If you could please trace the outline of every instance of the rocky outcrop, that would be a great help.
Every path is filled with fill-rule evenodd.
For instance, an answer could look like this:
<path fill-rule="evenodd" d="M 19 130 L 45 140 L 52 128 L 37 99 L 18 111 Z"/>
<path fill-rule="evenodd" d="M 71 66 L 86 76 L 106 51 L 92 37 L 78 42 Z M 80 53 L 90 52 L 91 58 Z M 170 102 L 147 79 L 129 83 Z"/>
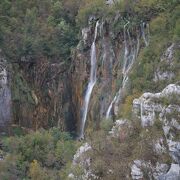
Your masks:
<path fill-rule="evenodd" d="M 180 168 L 179 164 L 174 164 L 172 163 L 170 167 L 168 164 L 164 164 L 157 162 L 154 166 L 151 162 L 147 162 L 142 160 L 136 160 L 133 163 L 132 167 L 131 165 L 131 176 L 133 180 L 140 180 L 145 178 L 147 179 L 164 180 L 170 180 L 168 179 L 174 180 L 178 180 L 180 177 Z"/>
<path fill-rule="evenodd" d="M 146 178 L 151 179 L 160 180 L 161 177 L 168 171 L 169 167 L 167 164 L 163 164 L 157 163 L 156 164 L 154 167 L 151 163 L 152 162 L 146 162 L 139 160 L 135 160 L 131 168 L 131 175 L 133 180 L 139 180 L 144 179 L 145 176 Z"/>
<path fill-rule="evenodd" d="M 77 167 L 81 168 L 82 170 L 82 171 L 81 175 L 76 174 L 76 172 L 73 173 L 73 172 L 68 175 L 68 178 L 74 180 L 82 179 L 84 180 L 95 179 L 93 180 L 98 179 L 100 178 L 98 177 L 97 176 L 93 174 L 92 170 L 90 168 L 91 163 L 91 159 L 89 155 L 87 154 L 92 151 L 92 147 L 87 143 L 86 143 L 79 147 L 79 148 L 74 156 L 72 166 L 72 171 Z"/>
<path fill-rule="evenodd" d="M 180 178 L 180 166 L 176 164 L 171 164 L 171 167 L 167 173 L 158 177 L 158 180 L 179 180 Z"/>
<path fill-rule="evenodd" d="M 136 138 L 132 140 L 137 142 L 136 146 L 140 146 L 142 152 L 136 155 L 141 159 L 137 159 L 128 164 L 131 171 L 131 176 L 133 180 L 150 179 L 161 180 L 165 180 L 169 179 L 176 180 L 180 178 L 180 174 L 179 170 L 180 166 L 180 151 L 179 132 L 180 128 L 179 119 L 180 111 L 179 104 L 180 87 L 178 83 L 176 84 L 171 84 L 164 88 L 161 92 L 153 94 L 154 93 L 144 93 L 140 98 L 133 101 L 133 107 L 132 111 L 134 112 L 135 116 L 139 117 L 142 127 L 136 126 L 135 123 L 138 124 L 135 120 L 131 121 L 127 119 L 120 119 L 115 121 L 114 125 L 107 135 L 107 139 L 110 140 L 117 139 L 119 143 L 129 143 L 131 138 Z M 91 169 L 91 156 L 93 156 L 93 152 L 93 148 L 86 143 L 79 149 L 74 157 L 73 165 L 78 165 L 80 164 L 83 169 L 83 173 L 85 179 L 92 176 L 92 177 L 97 178 L 93 173 Z M 151 137 L 146 141 L 147 136 L 151 132 L 158 133 L 155 136 Z M 153 152 L 150 155 L 143 151 L 143 149 Z M 72 179 L 76 177 L 70 173 Z M 88 151 L 92 151 L 89 155 L 87 153 Z M 144 144 L 144 142 L 148 143 L 149 145 Z M 146 157 L 151 155 L 153 157 Z M 159 132 L 154 132 L 154 130 L 158 131 Z M 143 113 L 141 112 L 143 107 Z M 155 126 L 155 129 L 152 128 Z"/>
<path fill-rule="evenodd" d="M 167 86 L 162 92 L 154 94 L 152 93 L 145 93 L 138 99 L 134 99 L 133 104 L 133 110 L 136 115 L 140 117 L 142 126 L 144 127 L 146 126 L 153 125 L 154 122 L 156 118 L 156 115 L 159 115 L 161 118 L 165 112 L 173 112 L 173 109 L 176 111 L 179 111 L 177 106 L 173 108 L 172 105 L 171 104 L 168 106 L 165 104 L 164 103 L 172 103 L 169 101 L 171 101 L 173 97 L 178 101 L 179 101 L 180 90 L 180 86 L 179 85 L 171 84 Z M 172 107 L 172 109 L 169 108 Z M 176 101 L 172 102 L 173 103 Z"/>
<path fill-rule="evenodd" d="M 110 136 L 115 138 L 119 138 L 121 142 L 122 141 L 123 142 L 130 133 L 129 129 L 131 128 L 130 122 L 127 121 L 129 120 L 125 120 L 121 119 L 120 120 L 116 120 L 114 125 L 109 133 Z"/>
<path fill-rule="evenodd" d="M 86 160 L 85 153 L 92 149 L 90 145 L 87 143 L 86 143 L 81 146 L 79 148 L 74 156 L 73 161 L 73 165 L 75 165 L 79 164 L 83 166 L 84 167 L 89 167 L 90 165 L 90 160 L 89 158 L 87 159 Z"/>
<path fill-rule="evenodd" d="M 159 139 L 155 142 L 153 142 L 154 146 L 154 151 L 159 155 L 166 153 L 166 143 L 168 147 L 168 152 L 172 160 L 172 164 L 170 170 L 167 169 L 163 172 L 155 176 L 153 175 L 155 179 L 161 180 L 170 179 L 175 180 L 180 178 L 180 170 L 179 172 L 180 164 L 180 143 L 179 139 L 180 121 L 179 123 L 180 117 L 180 86 L 177 84 L 170 84 L 161 92 L 156 94 L 150 93 L 144 93 L 140 98 L 133 101 L 133 112 L 138 116 L 141 121 L 142 128 L 143 127 L 153 126 L 155 122 L 160 120 L 162 124 L 160 125 L 163 130 L 164 134 L 164 139 L 163 137 Z M 156 167 L 152 167 L 148 170 L 147 166 L 140 161 L 135 161 L 131 169 L 131 174 L 133 179 L 140 179 L 144 176 L 142 171 L 144 167 L 148 172 L 152 172 L 158 168 Z"/>
<path fill-rule="evenodd" d="M 163 55 L 162 55 L 160 63 L 165 65 L 169 67 L 164 69 L 163 69 L 160 67 L 158 67 L 154 76 L 155 76 L 154 79 L 155 82 L 165 80 L 172 80 L 172 79 L 175 75 L 173 71 L 170 69 L 173 67 L 174 61 L 174 55 L 173 57 L 175 50 L 175 46 L 178 46 L 174 44 L 176 43 L 172 43 L 167 49 Z"/>

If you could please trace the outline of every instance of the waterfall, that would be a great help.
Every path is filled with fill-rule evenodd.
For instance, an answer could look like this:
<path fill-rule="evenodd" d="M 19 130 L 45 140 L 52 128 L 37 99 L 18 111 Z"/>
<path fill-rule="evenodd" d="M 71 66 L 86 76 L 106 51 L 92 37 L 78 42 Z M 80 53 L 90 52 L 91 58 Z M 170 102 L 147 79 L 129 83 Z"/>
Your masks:
<path fill-rule="evenodd" d="M 126 30 L 126 26 L 130 23 L 128 21 L 124 26 L 124 46 L 123 69 L 122 73 L 123 75 L 123 79 L 122 84 L 118 92 L 110 104 L 106 113 L 106 119 L 110 118 L 113 106 L 113 104 L 115 104 L 114 109 L 115 114 L 117 115 L 118 111 L 118 104 L 122 95 L 122 93 L 125 88 L 128 81 L 128 74 L 131 69 L 136 58 L 138 54 L 139 48 L 139 38 L 137 39 L 137 43 L 136 47 L 135 44 L 134 46 L 129 32 L 129 30 Z M 130 47 L 128 47 L 127 43 L 127 39 L 129 41 Z M 128 39 L 127 37 L 128 34 Z"/>
<path fill-rule="evenodd" d="M 141 30 L 143 39 L 146 46 L 150 45 L 149 44 L 149 24 L 145 24 L 144 21 L 141 26 Z M 145 26 L 146 25 L 147 30 L 147 34 L 146 36 L 145 30 Z"/>
<path fill-rule="evenodd" d="M 126 31 L 126 27 L 129 23 L 129 20 L 124 26 L 124 56 L 123 61 L 124 59 L 123 68 L 123 72 L 121 73 L 125 74 L 127 62 L 128 50 L 127 44 Z M 110 118 L 113 105 L 119 97 L 120 91 L 118 91 L 118 92 L 115 96 L 111 103 L 110 104 L 106 113 L 106 119 L 109 119 Z"/>
<path fill-rule="evenodd" d="M 109 106 L 107 111 L 106 114 L 106 119 L 109 119 L 110 117 L 111 112 L 113 104 L 114 104 L 116 100 L 118 95 L 116 93 L 116 95 L 113 100 Z"/>
<path fill-rule="evenodd" d="M 122 96 L 122 93 L 125 88 L 128 81 L 128 77 L 126 73 L 122 76 L 125 76 L 123 78 L 122 85 L 119 90 L 118 93 L 118 95 L 115 102 L 114 111 L 115 115 L 118 115 L 118 105 L 120 100 Z"/>
<path fill-rule="evenodd" d="M 95 43 L 97 36 L 97 31 L 99 24 L 98 20 L 96 23 L 95 29 L 95 33 L 93 42 L 91 48 L 91 63 L 90 78 L 87 88 L 85 95 L 83 106 L 83 113 L 81 122 L 80 133 L 80 138 L 83 138 L 84 136 L 84 130 L 87 117 L 89 103 L 92 91 L 94 86 L 96 82 L 96 67 L 97 69 L 96 64 L 96 48 Z"/>
<path fill-rule="evenodd" d="M 124 75 L 125 71 L 127 63 L 128 49 L 127 44 L 126 31 L 126 27 L 129 23 L 128 21 L 124 26 L 124 44 L 125 48 L 124 53 L 124 59 L 123 72 Z"/>

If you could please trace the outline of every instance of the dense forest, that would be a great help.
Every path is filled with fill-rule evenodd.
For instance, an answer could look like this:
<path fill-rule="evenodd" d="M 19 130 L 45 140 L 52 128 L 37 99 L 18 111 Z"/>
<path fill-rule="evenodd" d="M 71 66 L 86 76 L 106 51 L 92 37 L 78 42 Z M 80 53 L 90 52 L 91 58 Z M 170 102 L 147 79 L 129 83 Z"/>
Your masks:
<path fill-rule="evenodd" d="M 171 179 L 176 180 L 180 179 L 180 174 L 174 174 L 179 171 L 180 155 L 180 60 L 180 0 L 61 0 L 0 0 L 0 7 L 0 132 L 0 172 L 0 180 L 64 180 L 68 179 L 81 180 L 101 179 L 106 180 L 124 180 L 135 179 L 144 180 L 149 179 L 166 180 Z M 81 138 L 78 133 L 82 130 L 82 121 L 88 94 L 88 90 L 92 84 L 91 80 L 94 66 L 95 81 L 89 94 L 89 100 L 87 104 L 87 116 L 84 123 L 84 131 Z M 162 153 L 156 153 L 153 148 L 159 140 Z M 9 108 L 10 115 L 7 123 L 2 126 L 6 119 L 4 111 Z M 7 101 L 7 90 L 11 92 Z M 148 123 L 143 126 L 143 116 L 145 116 L 144 121 Z M 10 105 L 3 108 L 8 100 Z M 97 61 L 95 66 L 92 58 Z M 3 76 L 8 79 L 3 82 Z M 139 166 L 134 161 L 139 160 Z M 170 172 L 173 166 L 177 167 Z M 141 112 L 135 112 L 139 108 Z"/>

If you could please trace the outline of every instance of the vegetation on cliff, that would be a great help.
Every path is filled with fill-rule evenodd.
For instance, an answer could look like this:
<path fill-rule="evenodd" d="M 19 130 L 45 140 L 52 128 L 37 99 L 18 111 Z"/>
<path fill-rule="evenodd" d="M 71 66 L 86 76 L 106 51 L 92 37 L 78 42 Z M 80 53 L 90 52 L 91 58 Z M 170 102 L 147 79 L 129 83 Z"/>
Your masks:
<path fill-rule="evenodd" d="M 12 90 L 12 99 L 15 103 L 15 107 L 20 112 L 22 107 L 25 103 L 30 104 L 24 111 L 26 114 L 32 104 L 33 108 L 39 103 L 41 105 L 37 108 L 36 115 L 43 114 L 35 123 L 38 128 L 44 125 L 50 124 L 65 123 L 60 119 L 56 119 L 53 111 L 53 118 L 48 117 L 49 110 L 42 105 L 50 106 L 51 99 L 58 101 L 56 98 L 52 98 L 54 92 L 49 90 L 51 80 L 58 90 L 65 87 L 58 84 L 61 78 L 65 79 L 62 83 L 68 81 L 65 76 L 57 74 L 59 78 L 56 80 L 50 78 L 45 87 L 30 79 L 42 67 L 49 68 L 48 63 L 61 62 L 65 62 L 67 72 L 71 64 L 71 52 L 77 45 L 81 28 L 87 26 L 91 17 L 96 19 L 105 19 L 109 26 L 115 41 L 118 36 L 123 33 L 123 29 L 125 22 L 130 21 L 129 28 L 132 35 L 134 30 L 143 22 L 149 23 L 150 27 L 150 42 L 148 47 L 140 47 L 140 52 L 134 67 L 130 73 L 130 79 L 127 91 L 122 103 L 119 107 L 121 110 L 117 118 L 128 118 L 132 125 L 131 129 L 124 129 L 122 135 L 119 139 L 111 138 L 107 138 L 108 133 L 113 125 L 113 120 L 102 120 L 97 118 L 96 124 L 90 122 L 86 132 L 87 137 L 87 141 L 91 143 L 93 150 L 91 168 L 94 173 L 103 179 L 125 179 L 129 173 L 129 164 L 135 159 L 142 159 L 154 163 L 158 161 L 165 163 L 170 164 L 170 160 L 169 155 L 165 154 L 159 158 L 152 150 L 152 141 L 163 136 L 161 126 L 161 122 L 157 119 L 154 127 L 147 128 L 146 130 L 142 129 L 131 112 L 133 99 L 140 96 L 144 92 L 148 91 L 155 92 L 160 90 L 168 84 L 176 82 L 180 80 L 179 48 L 180 28 L 180 6 L 178 0 L 138 0 L 140 1 L 129 0 L 115 1 L 115 4 L 109 6 L 102 0 L 46 0 L 42 1 L 38 0 L 18 0 L 14 1 L 8 0 L 1 0 L 0 5 L 0 48 L 7 58 L 8 62 L 12 64 L 14 71 Z M 73 140 L 69 133 L 63 132 L 57 128 L 53 128 L 49 130 L 41 130 L 34 132 L 21 134 L 21 132 L 15 132 L 15 137 L 2 137 L 2 143 L 3 159 L 0 163 L 0 177 L 5 180 L 8 179 L 31 179 L 35 180 L 56 179 L 66 179 L 71 170 L 71 163 L 76 150 L 80 143 Z M 172 67 L 161 61 L 161 58 L 168 47 L 174 43 L 175 45 Z M 175 74 L 171 80 L 162 80 L 154 81 L 154 75 L 157 70 L 157 66 L 161 71 L 166 70 Z M 169 101 L 162 99 L 164 103 L 176 102 L 176 96 Z M 66 117 L 70 114 L 68 107 L 61 107 L 66 109 Z M 114 174 L 109 173 L 109 168 L 114 169 Z M 32 123 L 23 118 L 28 126 Z M 117 16 L 121 16 L 121 20 L 115 21 Z M 60 104 L 56 103 L 52 111 Z M 20 120 L 14 123 L 21 125 Z M 43 99 L 41 103 L 35 101 L 39 100 Z M 81 173 L 81 170 L 77 170 L 77 173 Z M 35 95 L 39 94 L 39 99 Z M 34 64 L 39 65 L 35 68 Z M 22 105 L 18 106 L 19 101 Z M 125 131 L 129 132 L 128 136 Z"/>

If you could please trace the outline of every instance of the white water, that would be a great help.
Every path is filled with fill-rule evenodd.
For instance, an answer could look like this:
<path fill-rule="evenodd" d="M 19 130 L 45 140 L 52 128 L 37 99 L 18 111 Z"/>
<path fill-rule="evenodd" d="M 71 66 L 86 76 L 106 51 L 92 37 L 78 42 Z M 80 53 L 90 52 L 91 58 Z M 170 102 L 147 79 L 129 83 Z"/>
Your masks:
<path fill-rule="evenodd" d="M 145 29 L 145 23 L 143 22 L 141 26 L 142 35 L 144 42 L 146 46 L 146 48 L 149 44 L 149 24 L 146 24 L 147 32 L 146 34 Z"/>
<path fill-rule="evenodd" d="M 128 51 L 127 42 L 126 31 L 126 27 L 129 23 L 128 21 L 124 26 L 124 44 L 125 48 L 124 55 L 124 59 L 123 70 L 123 74 L 125 74 L 126 67 L 127 63 L 127 57 L 129 52 Z"/>
<path fill-rule="evenodd" d="M 109 119 L 110 117 L 111 112 L 113 104 L 114 104 L 118 96 L 119 95 L 116 95 L 113 100 L 109 106 L 107 111 L 106 114 L 106 119 Z"/>
<path fill-rule="evenodd" d="M 123 72 L 123 78 L 122 85 L 113 100 L 110 104 L 106 113 L 106 119 L 108 119 L 112 116 L 111 115 L 113 104 L 115 105 L 114 107 L 114 111 L 117 116 L 118 110 L 118 104 L 122 95 L 123 89 L 125 89 L 126 85 L 128 81 L 128 74 L 131 69 L 136 58 L 138 54 L 139 48 L 139 37 L 137 40 L 137 47 L 133 46 L 133 44 L 132 40 L 130 36 L 129 30 L 126 30 L 126 26 L 130 23 L 129 22 L 124 25 L 124 57 Z M 127 44 L 127 40 L 129 41 L 130 47 L 130 49 Z M 128 39 L 127 37 L 128 34 Z"/>
<path fill-rule="evenodd" d="M 128 77 L 126 73 L 125 72 L 122 83 L 122 88 L 121 86 L 118 92 L 118 95 L 115 102 L 114 108 L 114 112 L 117 117 L 118 113 L 118 105 L 120 100 L 122 96 L 122 93 L 125 88 L 128 81 Z"/>
<path fill-rule="evenodd" d="M 95 31 L 94 40 L 91 47 L 91 65 L 90 78 L 86 92 L 83 106 L 83 113 L 81 122 L 80 133 L 80 138 L 84 138 L 84 130 L 87 117 L 89 103 L 91 95 L 93 88 L 96 83 L 96 67 L 97 69 L 96 64 L 96 48 L 95 43 L 97 36 L 97 31 L 99 24 L 98 20 L 96 24 Z"/>
<path fill-rule="evenodd" d="M 127 62 L 128 50 L 126 36 L 126 27 L 129 23 L 128 21 L 124 26 L 124 45 L 125 49 L 124 52 L 124 56 L 123 60 L 124 58 L 123 69 L 123 74 L 125 74 Z M 110 118 L 113 105 L 119 97 L 120 91 L 120 89 L 117 94 L 116 94 L 114 98 L 110 104 L 106 113 L 106 119 L 109 119 Z M 124 82 L 124 77 L 123 80 Z"/>
<path fill-rule="evenodd" d="M 143 101 L 141 101 L 140 106 L 140 117 L 142 124 L 143 128 L 144 127 L 143 116 Z"/>

